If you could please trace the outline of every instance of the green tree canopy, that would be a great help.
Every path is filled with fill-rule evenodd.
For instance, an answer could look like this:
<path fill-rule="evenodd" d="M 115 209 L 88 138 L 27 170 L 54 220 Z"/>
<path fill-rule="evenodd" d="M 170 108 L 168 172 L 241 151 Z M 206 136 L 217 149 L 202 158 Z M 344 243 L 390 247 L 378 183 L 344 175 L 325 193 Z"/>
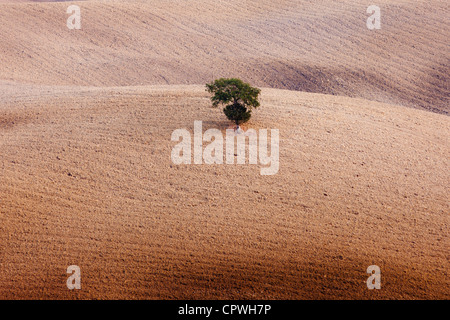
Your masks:
<path fill-rule="evenodd" d="M 246 122 L 250 119 L 252 108 L 256 108 L 260 106 L 258 99 L 261 90 L 253 87 L 239 79 L 235 78 L 225 79 L 227 78 L 221 78 L 209 84 L 206 84 L 206 90 L 213 95 L 211 99 L 214 108 L 221 104 L 226 105 L 223 111 L 229 120 L 234 121 L 238 125 L 241 123 Z"/>

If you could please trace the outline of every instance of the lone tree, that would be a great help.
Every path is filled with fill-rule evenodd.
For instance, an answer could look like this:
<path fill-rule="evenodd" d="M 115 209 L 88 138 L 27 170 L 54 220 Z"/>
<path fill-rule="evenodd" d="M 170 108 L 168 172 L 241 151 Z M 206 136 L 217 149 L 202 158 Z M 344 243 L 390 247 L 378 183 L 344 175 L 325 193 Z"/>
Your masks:
<path fill-rule="evenodd" d="M 221 78 L 209 84 L 206 84 L 206 90 L 214 95 L 210 98 L 213 103 L 213 107 L 217 107 L 220 103 L 226 105 L 223 111 L 228 119 L 235 122 L 238 127 L 240 123 L 247 122 L 251 117 L 252 108 L 256 108 L 260 106 L 258 99 L 261 90 L 253 87 L 239 79 L 235 78 L 225 79 L 227 78 Z"/>

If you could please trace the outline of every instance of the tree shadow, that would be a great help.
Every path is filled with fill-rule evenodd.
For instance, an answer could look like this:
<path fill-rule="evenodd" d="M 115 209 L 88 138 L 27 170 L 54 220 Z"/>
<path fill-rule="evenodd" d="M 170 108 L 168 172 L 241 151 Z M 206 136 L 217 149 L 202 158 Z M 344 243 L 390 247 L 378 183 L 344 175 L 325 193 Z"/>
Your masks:
<path fill-rule="evenodd" d="M 224 131 L 234 124 L 230 121 L 215 121 L 209 120 L 211 121 L 204 121 L 202 122 L 203 130 L 214 129 L 218 129 L 222 131 Z"/>

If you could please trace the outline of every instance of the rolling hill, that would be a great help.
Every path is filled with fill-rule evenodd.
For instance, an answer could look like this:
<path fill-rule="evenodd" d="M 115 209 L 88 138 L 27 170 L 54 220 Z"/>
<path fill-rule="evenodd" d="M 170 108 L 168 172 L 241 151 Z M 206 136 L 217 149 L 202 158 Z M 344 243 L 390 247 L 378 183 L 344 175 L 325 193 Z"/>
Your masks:
<path fill-rule="evenodd" d="M 450 13 L 447 1 L 378 1 L 382 12 L 382 30 L 369 30 L 366 26 L 367 8 L 373 2 L 352 0 L 338 1 L 236 1 L 187 0 L 175 1 L 93 1 L 77 2 L 81 9 L 82 26 L 80 30 L 69 30 L 66 25 L 68 3 L 2 3 L 0 33 L 0 79 L 37 84 L 99 86 L 118 86 L 166 84 L 203 84 L 221 76 L 236 76 L 259 86 L 363 98 L 375 101 L 421 108 L 449 114 L 449 26 L 446 20 Z"/>
<path fill-rule="evenodd" d="M 448 214 L 450 139 L 448 109 L 448 6 L 445 1 L 378 1 L 383 11 L 382 30 L 370 31 L 365 26 L 369 1 L 267 1 L 156 0 L 152 1 L 76 1 L 82 11 L 82 30 L 67 30 L 67 3 L 2 2 L 0 10 L 0 299 L 449 299 L 449 241 Z M 280 133 L 279 173 L 272 176 L 260 176 L 260 165 L 176 165 L 171 162 L 172 132 L 183 127 L 192 132 L 194 121 L 203 120 L 203 130 L 217 128 L 224 132 L 229 125 L 221 111 L 213 108 L 203 85 L 217 77 L 238 77 L 262 88 L 261 108 L 254 112 L 248 126 L 255 129 L 278 128 Z M 381 266 L 383 290 L 368 290 L 366 268 L 371 265 Z M 81 266 L 82 290 L 67 290 L 68 265 Z"/>

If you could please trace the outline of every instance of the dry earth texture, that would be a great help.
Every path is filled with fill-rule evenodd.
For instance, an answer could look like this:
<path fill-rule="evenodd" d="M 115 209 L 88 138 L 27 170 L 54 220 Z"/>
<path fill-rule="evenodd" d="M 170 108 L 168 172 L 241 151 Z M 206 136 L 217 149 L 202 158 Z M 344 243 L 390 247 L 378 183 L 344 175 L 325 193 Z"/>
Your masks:
<path fill-rule="evenodd" d="M 366 28 L 367 8 L 374 1 L 356 0 L 338 1 L 322 0 L 307 1 L 231 0 L 223 1 L 203 0 L 151 1 L 135 1 L 77 2 L 82 11 L 82 30 L 68 30 L 66 25 L 68 3 L 36 3 L 2 4 L 0 12 L 0 79 L 40 84 L 114 86 L 152 84 L 202 84 L 215 78 L 235 76 L 258 86 L 364 98 L 380 102 L 406 105 L 445 113 L 449 113 L 449 47 L 450 27 L 448 23 L 450 12 L 448 1 L 378 1 L 382 14 L 382 29 L 375 31 Z"/>
<path fill-rule="evenodd" d="M 183 1 L 75 2 L 82 10 L 82 30 L 69 30 L 66 25 L 68 3 L 22 3 L 1 1 L 0 8 L 0 299 L 449 299 L 449 180 L 450 139 L 448 111 L 449 31 L 447 1 L 377 1 L 382 10 L 382 30 L 370 31 L 366 26 L 368 1 L 215 1 L 209 0 Z M 261 176 L 259 165 L 173 165 L 170 156 L 173 147 L 171 132 L 182 127 L 192 131 L 194 120 L 203 120 L 203 129 L 229 127 L 220 110 L 213 109 L 203 85 L 217 77 L 238 77 L 262 88 L 261 107 L 253 116 L 247 127 L 280 129 L 280 171 L 274 176 Z M 67 266 L 78 265 L 82 271 L 82 290 L 67 290 Z M 382 271 L 382 290 L 367 290 L 367 266 L 378 265 Z"/>

